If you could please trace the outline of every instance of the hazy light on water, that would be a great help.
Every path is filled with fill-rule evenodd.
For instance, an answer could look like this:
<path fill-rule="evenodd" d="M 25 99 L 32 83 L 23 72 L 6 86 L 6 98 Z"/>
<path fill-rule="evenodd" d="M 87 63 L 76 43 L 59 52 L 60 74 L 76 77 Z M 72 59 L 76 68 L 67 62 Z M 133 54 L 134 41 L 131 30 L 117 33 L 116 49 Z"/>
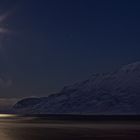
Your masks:
<path fill-rule="evenodd" d="M 7 118 L 16 117 L 16 115 L 12 114 L 0 114 L 0 118 Z"/>

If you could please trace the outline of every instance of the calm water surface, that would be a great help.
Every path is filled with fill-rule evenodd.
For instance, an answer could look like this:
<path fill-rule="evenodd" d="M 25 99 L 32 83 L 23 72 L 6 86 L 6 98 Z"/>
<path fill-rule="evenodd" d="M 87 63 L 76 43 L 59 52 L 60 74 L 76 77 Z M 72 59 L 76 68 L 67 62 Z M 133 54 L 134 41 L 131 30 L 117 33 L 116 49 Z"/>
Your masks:
<path fill-rule="evenodd" d="M 12 118 L 8 117 L 2 117 L 4 116 L 0 117 L 0 140 L 140 140 L 140 122 L 84 122 L 56 121 L 39 120 L 41 121 L 34 120 L 33 122 L 33 118 L 20 118 L 12 116 Z"/>

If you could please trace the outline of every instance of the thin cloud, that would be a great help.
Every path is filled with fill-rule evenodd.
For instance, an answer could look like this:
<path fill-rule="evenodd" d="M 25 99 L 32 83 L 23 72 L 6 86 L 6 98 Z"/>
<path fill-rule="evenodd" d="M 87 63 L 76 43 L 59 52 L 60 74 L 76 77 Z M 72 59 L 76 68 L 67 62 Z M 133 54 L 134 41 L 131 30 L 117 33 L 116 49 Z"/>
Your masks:
<path fill-rule="evenodd" d="M 0 77 L 0 87 L 3 88 L 7 88 L 12 86 L 13 82 L 11 78 L 4 74 L 1 74 Z"/>

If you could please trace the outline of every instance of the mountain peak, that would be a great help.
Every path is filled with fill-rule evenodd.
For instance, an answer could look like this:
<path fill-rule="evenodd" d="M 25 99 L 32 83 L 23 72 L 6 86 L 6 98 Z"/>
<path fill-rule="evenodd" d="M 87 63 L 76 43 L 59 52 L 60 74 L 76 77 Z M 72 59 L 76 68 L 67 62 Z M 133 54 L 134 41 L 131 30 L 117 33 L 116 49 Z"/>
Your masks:
<path fill-rule="evenodd" d="M 139 71 L 140 73 L 140 61 L 137 61 L 137 62 L 126 65 L 121 68 L 121 71 L 126 72 L 132 72 Z"/>

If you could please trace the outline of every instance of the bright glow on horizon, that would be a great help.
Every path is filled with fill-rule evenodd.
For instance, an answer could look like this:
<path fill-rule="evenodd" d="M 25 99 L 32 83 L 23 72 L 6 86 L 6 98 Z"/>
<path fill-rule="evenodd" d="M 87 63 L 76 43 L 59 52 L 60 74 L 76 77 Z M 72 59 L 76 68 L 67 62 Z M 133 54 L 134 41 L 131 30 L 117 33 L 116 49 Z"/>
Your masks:
<path fill-rule="evenodd" d="M 6 118 L 15 117 L 17 115 L 11 114 L 0 114 L 0 118 Z"/>

